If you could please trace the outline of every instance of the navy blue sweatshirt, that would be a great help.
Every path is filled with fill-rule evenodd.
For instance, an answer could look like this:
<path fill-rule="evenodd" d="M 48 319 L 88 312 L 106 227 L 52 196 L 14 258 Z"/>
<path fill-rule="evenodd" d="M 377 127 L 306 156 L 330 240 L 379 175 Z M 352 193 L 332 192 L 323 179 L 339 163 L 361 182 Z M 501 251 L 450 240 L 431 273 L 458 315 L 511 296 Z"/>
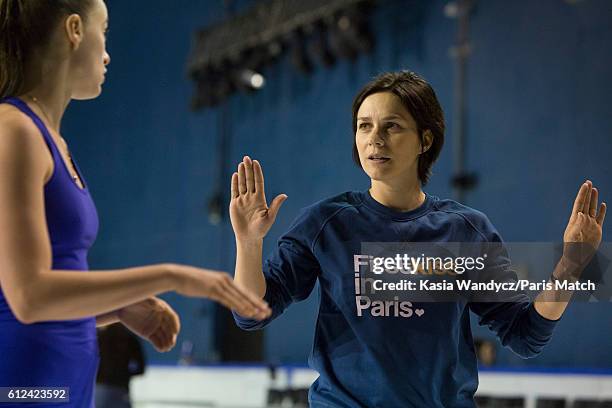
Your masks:
<path fill-rule="evenodd" d="M 260 329 L 282 313 L 290 304 L 308 298 L 317 280 L 320 284 L 320 303 L 313 348 L 308 364 L 321 375 L 312 385 L 309 398 L 311 407 L 475 407 L 473 397 L 478 385 L 477 363 L 470 326 L 469 310 L 479 315 L 479 322 L 494 331 L 502 343 L 524 358 L 536 356 L 549 340 L 556 323 L 539 315 L 525 294 L 524 301 L 475 303 L 469 301 L 414 303 L 408 314 L 380 316 L 357 310 L 354 275 L 354 255 L 360 253 L 362 242 L 501 242 L 501 237 L 484 214 L 451 200 L 442 200 L 428 194 L 420 207 L 408 212 L 397 212 L 375 201 L 368 192 L 348 192 L 322 201 L 304 209 L 289 229 L 278 241 L 278 246 L 263 266 L 267 287 L 265 298 L 273 310 L 272 316 L 262 322 L 234 315 L 238 325 L 245 330 Z M 510 260 L 502 256 L 497 262 L 507 274 Z"/>

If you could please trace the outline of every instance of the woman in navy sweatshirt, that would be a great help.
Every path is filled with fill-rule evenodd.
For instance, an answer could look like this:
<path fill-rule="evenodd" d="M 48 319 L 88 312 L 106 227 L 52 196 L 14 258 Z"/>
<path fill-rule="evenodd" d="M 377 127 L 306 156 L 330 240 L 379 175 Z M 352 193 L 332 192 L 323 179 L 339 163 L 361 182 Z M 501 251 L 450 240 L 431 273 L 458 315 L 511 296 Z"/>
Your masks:
<path fill-rule="evenodd" d="M 470 326 L 469 311 L 476 313 L 482 323 L 495 332 L 503 344 L 525 359 L 537 355 L 549 340 L 571 294 L 566 291 L 545 290 L 533 301 L 520 291 L 508 302 L 476 302 L 464 300 L 437 302 L 375 301 L 361 292 L 364 287 L 359 281 L 362 267 L 370 265 L 369 258 L 361 252 L 364 242 L 435 242 L 502 243 L 501 236 L 483 213 L 451 200 L 442 200 L 421 191 L 430 176 L 431 166 L 439 155 L 444 141 L 444 121 L 442 109 L 431 86 L 415 73 L 404 71 L 380 75 L 365 86 L 356 97 L 353 104 L 354 158 L 371 180 L 371 189 L 347 192 L 306 207 L 279 241 L 274 253 L 262 264 L 262 242 L 286 196 L 280 194 L 267 207 L 262 169 L 258 162 L 245 157 L 232 177 L 231 219 L 237 242 L 235 281 L 265 299 L 273 309 L 272 317 L 260 321 L 235 315 L 236 323 L 245 330 L 261 329 L 292 303 L 307 298 L 318 280 L 320 285 L 320 301 L 314 345 L 309 363 L 320 375 L 310 389 L 310 407 L 474 407 L 474 394 L 478 386 L 477 366 Z M 598 205 L 598 190 L 587 180 L 580 188 L 564 236 L 564 243 L 577 242 L 597 248 L 601 240 L 606 205 Z M 581 268 L 565 250 L 550 279 L 575 279 Z M 516 280 L 506 253 L 502 252 L 493 259 L 489 259 L 490 273 L 503 275 Z"/>

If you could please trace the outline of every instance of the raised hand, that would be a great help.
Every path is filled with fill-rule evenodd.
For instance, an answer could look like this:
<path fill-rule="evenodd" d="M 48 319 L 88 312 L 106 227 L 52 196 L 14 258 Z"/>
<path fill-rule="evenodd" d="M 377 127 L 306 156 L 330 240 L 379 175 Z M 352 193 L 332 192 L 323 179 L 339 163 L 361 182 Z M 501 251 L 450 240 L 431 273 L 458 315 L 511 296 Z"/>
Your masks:
<path fill-rule="evenodd" d="M 178 316 L 174 310 L 164 301 L 156 297 L 152 297 L 132 305 L 120 309 L 117 313 L 119 319 L 126 327 L 139 336 L 148 341 L 154 346 L 157 351 L 166 352 L 170 350 L 175 346 L 177 336 L 180 330 L 180 321 Z"/>
<path fill-rule="evenodd" d="M 598 207 L 598 190 L 593 186 L 591 181 L 587 181 L 581 185 L 575 200 L 569 221 L 564 233 L 564 257 L 572 263 L 576 265 L 579 270 L 586 265 L 600 245 L 602 238 L 602 229 L 605 217 L 607 206 L 603 201 Z"/>
<path fill-rule="evenodd" d="M 598 190 L 593 186 L 591 181 L 586 181 L 580 188 L 575 200 L 571 215 L 568 224 L 564 233 L 564 242 L 577 242 L 590 244 L 593 248 L 598 248 L 602 238 L 602 228 L 605 217 L 607 205 L 604 202 L 600 203 L 598 211 Z"/>
<path fill-rule="evenodd" d="M 247 155 L 239 165 L 237 172 L 233 173 L 231 181 L 231 191 L 230 216 L 235 235 L 238 240 L 261 240 L 267 233 L 274 222 L 281 205 L 286 200 L 287 196 L 283 194 L 277 195 L 268 207 L 265 195 L 263 171 L 260 164 L 257 160 L 253 161 Z"/>

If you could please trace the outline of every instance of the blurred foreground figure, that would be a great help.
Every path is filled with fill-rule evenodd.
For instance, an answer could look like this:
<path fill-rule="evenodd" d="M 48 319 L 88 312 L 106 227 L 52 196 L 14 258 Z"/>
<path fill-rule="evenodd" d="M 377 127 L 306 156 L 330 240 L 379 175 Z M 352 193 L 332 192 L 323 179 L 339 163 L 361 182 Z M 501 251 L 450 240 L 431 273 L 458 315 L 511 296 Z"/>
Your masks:
<path fill-rule="evenodd" d="M 100 363 L 97 378 L 95 396 L 96 408 L 131 408 L 129 383 L 132 376 L 140 375 L 145 372 L 145 359 L 139 338 L 120 324 L 115 324 L 98 329 L 98 339 L 100 354 Z"/>

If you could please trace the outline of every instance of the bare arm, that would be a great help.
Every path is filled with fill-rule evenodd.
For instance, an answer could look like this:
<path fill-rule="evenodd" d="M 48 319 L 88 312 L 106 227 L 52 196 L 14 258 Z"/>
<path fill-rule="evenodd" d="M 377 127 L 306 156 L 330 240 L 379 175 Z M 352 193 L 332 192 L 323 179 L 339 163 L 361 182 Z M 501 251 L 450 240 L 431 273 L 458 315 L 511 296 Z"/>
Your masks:
<path fill-rule="evenodd" d="M 96 316 L 96 327 L 100 327 L 105 326 L 116 323 L 120 321 L 118 316 L 117 311 L 112 311 L 110 312 Z"/>
<path fill-rule="evenodd" d="M 86 273 L 76 273 L 72 271 L 52 270 L 52 257 L 44 210 L 44 192 L 45 175 L 49 174 L 49 153 L 36 128 L 26 120 L 10 118 L 0 121 L 0 232 L 0 284 L 12 311 L 21 322 L 30 323 L 39 321 L 73 319 L 107 314 L 160 293 L 174 290 L 186 296 L 210 297 L 237 311 L 253 316 L 269 314 L 269 310 L 264 303 L 235 286 L 228 275 L 188 266 L 169 264 L 152 265 L 112 271 L 90 271 Z M 102 317 L 101 321 L 113 319 L 112 314 Z"/>
<path fill-rule="evenodd" d="M 568 305 L 574 291 L 565 290 L 561 290 L 554 288 L 554 283 L 553 279 L 549 279 L 548 283 L 552 284 L 553 288 L 550 290 L 544 290 L 538 294 L 534 302 L 534 306 L 537 312 L 543 317 L 549 320 L 556 320 L 560 319 Z M 569 266 L 567 259 L 561 258 L 557 264 L 553 273 L 554 276 L 564 276 L 566 270 L 575 270 L 574 266 Z"/>
<path fill-rule="evenodd" d="M 258 297 L 263 298 L 266 291 L 266 284 L 262 269 L 262 260 L 263 240 L 253 242 L 241 241 L 237 239 L 236 244 L 237 249 L 234 281 L 242 287 L 254 293 Z"/>
<path fill-rule="evenodd" d="M 152 265 L 127 269 L 108 271 L 100 271 L 77 274 L 73 271 L 50 270 L 42 271 L 35 275 L 27 282 L 18 280 L 19 284 L 27 287 L 22 293 L 22 301 L 27 299 L 28 306 L 21 305 L 21 310 L 24 322 L 83 318 L 82 317 L 102 315 L 143 300 L 157 294 L 178 289 L 176 279 L 172 279 L 170 266 L 160 265 Z M 5 287 L 3 279 L 1 284 Z"/>
<path fill-rule="evenodd" d="M 554 278 L 571 282 L 576 282 L 601 243 L 603 225 L 605 218 L 607 207 L 604 202 L 598 205 L 599 192 L 593 185 L 591 181 L 587 181 L 581 185 L 575 200 L 570 218 L 564 234 L 564 253 L 553 273 Z M 557 320 L 562 316 L 573 293 L 573 291 L 553 289 L 542 291 L 537 297 L 534 306 L 540 315 L 551 320 Z"/>

